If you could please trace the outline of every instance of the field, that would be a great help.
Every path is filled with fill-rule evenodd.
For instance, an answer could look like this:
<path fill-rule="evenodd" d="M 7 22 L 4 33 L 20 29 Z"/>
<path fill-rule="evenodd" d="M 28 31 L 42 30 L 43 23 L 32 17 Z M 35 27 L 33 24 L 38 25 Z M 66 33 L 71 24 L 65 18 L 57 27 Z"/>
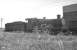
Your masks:
<path fill-rule="evenodd" d="M 46 34 L 30 33 L 18 32 L 0 32 L 0 50 L 77 50 L 77 41 L 76 43 L 77 39 L 76 41 L 76 36 L 64 36 L 56 35 L 58 36 L 53 36 Z"/>

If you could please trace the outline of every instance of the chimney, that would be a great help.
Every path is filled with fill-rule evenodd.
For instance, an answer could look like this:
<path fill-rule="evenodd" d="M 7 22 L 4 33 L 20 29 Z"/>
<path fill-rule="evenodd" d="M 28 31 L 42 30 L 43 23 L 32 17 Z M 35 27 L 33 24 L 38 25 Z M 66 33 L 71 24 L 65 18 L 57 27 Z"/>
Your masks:
<path fill-rule="evenodd" d="M 61 19 L 61 15 L 58 14 L 57 17 L 57 19 Z"/>
<path fill-rule="evenodd" d="M 46 17 L 43 17 L 43 19 L 46 19 Z"/>

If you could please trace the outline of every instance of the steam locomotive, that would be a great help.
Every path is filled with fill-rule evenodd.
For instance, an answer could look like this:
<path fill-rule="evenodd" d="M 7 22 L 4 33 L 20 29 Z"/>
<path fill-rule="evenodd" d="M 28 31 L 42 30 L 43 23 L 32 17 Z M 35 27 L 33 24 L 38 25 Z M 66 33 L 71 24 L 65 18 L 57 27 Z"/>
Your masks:
<path fill-rule="evenodd" d="M 5 31 L 11 32 L 14 31 L 18 31 L 29 32 L 33 32 L 34 29 L 37 25 L 38 29 L 38 30 L 42 31 L 40 32 L 47 31 L 52 34 L 52 32 L 55 32 L 53 34 L 56 34 L 61 31 L 62 23 L 60 17 L 60 15 L 56 16 L 59 18 L 55 19 L 45 19 L 45 17 L 42 19 L 32 18 L 28 18 L 25 20 L 29 21 L 27 23 L 19 21 L 20 22 L 16 22 L 10 23 L 5 24 Z"/>
<path fill-rule="evenodd" d="M 61 19 L 59 14 L 57 17 L 59 18 L 55 19 L 44 19 L 46 18 L 40 19 L 33 18 L 29 19 L 31 18 L 27 19 L 28 21 L 28 27 L 27 25 L 28 29 L 26 30 L 34 30 L 32 29 L 36 27 L 34 26 L 37 26 L 39 31 L 40 29 L 42 32 L 45 31 L 50 31 L 48 32 L 52 34 L 53 31 L 55 35 L 56 34 L 61 31 L 62 25 Z M 29 27 L 30 27 L 30 28 L 29 29 Z"/>

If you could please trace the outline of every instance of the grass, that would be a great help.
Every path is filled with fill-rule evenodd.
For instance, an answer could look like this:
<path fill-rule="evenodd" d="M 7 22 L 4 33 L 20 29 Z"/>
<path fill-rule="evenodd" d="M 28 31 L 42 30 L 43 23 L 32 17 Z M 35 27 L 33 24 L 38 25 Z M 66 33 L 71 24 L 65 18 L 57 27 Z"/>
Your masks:
<path fill-rule="evenodd" d="M 76 38 L 77 37 L 71 36 L 58 36 L 60 35 L 56 36 L 52 36 L 47 34 L 41 34 L 31 33 L 27 33 L 21 32 L 23 33 L 8 32 L 1 32 L 0 35 L 0 49 L 3 50 L 33 50 L 31 49 L 36 50 L 68 50 L 66 49 L 71 50 L 72 48 L 72 43 L 73 44 L 77 42 L 75 42 Z M 74 50 L 76 50 L 76 46 L 75 48 Z M 77 45 L 73 45 L 74 46 L 75 46 Z M 74 42 L 74 43 L 73 43 L 73 42 Z"/>

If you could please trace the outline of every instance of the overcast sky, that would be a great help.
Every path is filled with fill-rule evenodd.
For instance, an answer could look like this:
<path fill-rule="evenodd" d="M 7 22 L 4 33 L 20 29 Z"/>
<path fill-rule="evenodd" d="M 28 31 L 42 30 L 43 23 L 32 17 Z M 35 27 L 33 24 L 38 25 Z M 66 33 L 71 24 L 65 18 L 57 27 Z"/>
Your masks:
<path fill-rule="evenodd" d="M 0 0 L 0 19 L 2 16 L 3 20 L 3 26 L 4 28 L 4 24 L 9 22 L 18 21 L 25 21 L 25 18 L 35 17 L 40 18 L 44 17 L 53 19 L 54 17 L 55 19 L 57 14 L 61 14 L 62 16 L 62 6 L 71 4 L 76 3 L 77 3 L 77 1 L 75 0 Z M 0 21 L 0 23 L 1 23 L 1 22 Z"/>

